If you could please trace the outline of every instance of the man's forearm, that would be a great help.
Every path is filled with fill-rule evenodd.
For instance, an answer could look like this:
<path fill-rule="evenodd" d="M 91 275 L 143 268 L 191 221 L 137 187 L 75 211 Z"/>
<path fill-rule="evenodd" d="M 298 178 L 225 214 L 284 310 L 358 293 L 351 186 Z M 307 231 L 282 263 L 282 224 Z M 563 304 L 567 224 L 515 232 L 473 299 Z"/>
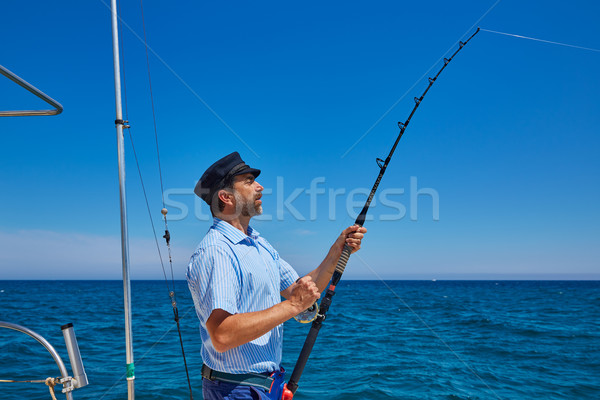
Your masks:
<path fill-rule="evenodd" d="M 321 293 L 326 289 L 327 285 L 331 278 L 340 257 L 345 244 L 347 244 L 353 248 L 352 252 L 357 251 L 360 247 L 361 240 L 366 232 L 366 229 L 355 225 L 347 228 L 340 235 L 330 249 L 327 255 L 321 264 L 307 275 L 313 280 Z M 294 285 L 280 293 L 287 299 Z"/>
<path fill-rule="evenodd" d="M 314 270 L 309 273 L 309 274 L 318 287 L 320 292 L 324 291 L 328 284 L 334 271 L 338 261 L 341 254 L 337 254 L 337 253 L 333 247 L 327 255 L 320 265 Z"/>
<path fill-rule="evenodd" d="M 352 249 L 352 253 L 360 249 L 361 240 L 366 232 L 365 228 L 354 225 L 345 229 L 340 235 L 330 249 L 327 255 L 321 264 L 309 274 L 318 287 L 320 292 L 323 292 L 331 278 L 340 257 L 345 244 L 349 245 Z"/>
<path fill-rule="evenodd" d="M 268 309 L 260 311 L 237 314 L 230 314 L 222 310 L 215 310 L 207 322 L 207 328 L 213 345 L 218 352 L 223 352 L 249 342 L 260 337 L 279 325 L 301 312 L 302 309 L 295 305 L 288 299 Z"/>

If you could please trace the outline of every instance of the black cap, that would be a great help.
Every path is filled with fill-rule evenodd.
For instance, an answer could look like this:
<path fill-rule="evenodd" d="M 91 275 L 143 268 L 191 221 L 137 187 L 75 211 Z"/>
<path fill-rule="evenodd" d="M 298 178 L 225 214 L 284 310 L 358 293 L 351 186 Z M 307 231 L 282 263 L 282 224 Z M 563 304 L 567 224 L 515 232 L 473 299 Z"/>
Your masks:
<path fill-rule="evenodd" d="M 250 167 L 242 160 L 238 152 L 234 152 L 217 161 L 206 170 L 196 185 L 194 191 L 196 195 L 203 199 L 206 203 L 210 205 L 215 192 L 223 183 L 237 175 L 250 173 L 257 177 L 260 175 L 261 171 Z"/>

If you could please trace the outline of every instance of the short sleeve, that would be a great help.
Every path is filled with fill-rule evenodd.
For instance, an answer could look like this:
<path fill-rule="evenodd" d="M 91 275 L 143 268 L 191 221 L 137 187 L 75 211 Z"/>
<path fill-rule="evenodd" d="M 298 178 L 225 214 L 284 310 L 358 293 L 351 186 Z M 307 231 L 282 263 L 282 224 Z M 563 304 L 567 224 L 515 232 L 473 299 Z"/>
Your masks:
<path fill-rule="evenodd" d="M 218 246 L 209 246 L 209 247 L 197 250 L 192 257 L 188 266 L 187 278 L 189 287 L 192 294 L 197 313 L 202 322 L 206 322 L 213 310 L 221 309 L 231 314 L 239 313 L 238 307 L 241 288 L 235 262 L 231 255 L 224 249 Z"/>
<path fill-rule="evenodd" d="M 280 285 L 280 291 L 283 291 L 293 284 L 299 277 L 296 271 L 286 261 L 279 257 L 278 261 L 280 272 L 280 278 L 281 276 Z"/>

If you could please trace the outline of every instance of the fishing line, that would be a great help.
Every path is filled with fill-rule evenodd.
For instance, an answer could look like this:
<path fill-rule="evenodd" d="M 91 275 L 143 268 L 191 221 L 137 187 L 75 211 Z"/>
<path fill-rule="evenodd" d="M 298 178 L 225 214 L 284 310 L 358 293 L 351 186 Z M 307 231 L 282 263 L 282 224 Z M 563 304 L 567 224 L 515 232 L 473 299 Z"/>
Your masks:
<path fill-rule="evenodd" d="M 348 261 L 352 252 L 352 248 L 347 244 L 345 244 L 336 266 L 335 270 L 332 275 L 329 286 L 316 311 L 316 317 L 307 336 L 289 381 L 284 388 L 289 390 L 291 394 L 295 393 L 298 388 L 298 382 L 301 376 L 312 351 L 323 322 L 326 318 L 326 314 L 331 304 L 335 291 L 337 285 L 342 277 Z M 470 41 L 479 32 L 478 28 L 465 42 L 459 41 L 459 48 L 448 58 L 444 58 L 444 63 L 435 76 L 428 78 L 429 84 L 420 96 L 414 98 L 415 104 L 407 119 L 403 122 L 398 122 L 399 133 L 385 160 L 380 158 L 376 158 L 376 162 L 380 170 L 362 210 L 356 219 L 354 225 L 361 227 L 364 225 L 369 208 L 371 203 L 399 142 L 419 106 L 429 91 L 440 75 L 453 59 Z"/>
<path fill-rule="evenodd" d="M 551 44 L 559 45 L 578 49 L 591 51 L 596 52 L 600 52 L 600 49 L 590 48 L 581 46 L 558 42 L 541 39 L 514 34 L 496 31 L 481 28 L 480 30 L 486 32 L 498 34 L 508 36 L 536 41 Z"/>
<path fill-rule="evenodd" d="M 444 345 L 466 368 L 485 386 L 493 393 L 496 398 L 501 399 L 495 392 L 477 373 L 467 362 L 462 359 L 458 353 L 451 348 L 449 344 L 444 340 L 439 335 L 427 322 L 423 320 L 421 316 L 412 309 L 405 300 L 400 297 L 387 283 L 364 259 L 357 254 L 356 257 L 378 278 L 397 299 L 401 301 L 404 306 L 413 314 L 414 314 L 421 323 Z"/>
<path fill-rule="evenodd" d="M 342 154 L 340 158 L 344 158 L 349 153 L 379 124 L 411 91 L 415 88 L 417 84 L 423 80 L 440 61 L 454 48 L 459 44 L 462 39 L 478 25 L 480 21 L 488 15 L 502 0 L 497 0 L 485 13 L 478 18 L 475 22 L 456 42 L 451 45 L 445 53 L 438 59 L 431 66 L 421 77 L 417 79 L 409 89 L 391 106 L 381 115 L 361 137 Z"/>

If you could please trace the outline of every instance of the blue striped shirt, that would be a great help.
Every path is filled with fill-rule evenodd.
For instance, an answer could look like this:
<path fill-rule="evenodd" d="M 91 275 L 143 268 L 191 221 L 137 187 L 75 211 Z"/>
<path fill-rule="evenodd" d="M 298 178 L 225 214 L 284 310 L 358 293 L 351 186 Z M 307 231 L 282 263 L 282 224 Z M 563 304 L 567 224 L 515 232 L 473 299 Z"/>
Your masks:
<path fill-rule="evenodd" d="M 221 309 L 231 314 L 244 313 L 264 310 L 281 302 L 280 293 L 296 281 L 298 275 L 289 264 L 279 257 L 277 251 L 255 230 L 248 226 L 248 236 L 222 219 L 214 218 L 214 223 L 192 256 L 188 266 L 187 279 L 200 323 L 200 334 L 202 342 L 202 357 L 205 364 L 214 370 L 231 373 L 262 372 L 270 372 L 279 369 L 282 353 L 283 325 L 279 325 L 264 335 L 250 342 L 221 353 L 217 352 L 213 346 L 206 328 L 206 322 L 214 309 Z"/>

